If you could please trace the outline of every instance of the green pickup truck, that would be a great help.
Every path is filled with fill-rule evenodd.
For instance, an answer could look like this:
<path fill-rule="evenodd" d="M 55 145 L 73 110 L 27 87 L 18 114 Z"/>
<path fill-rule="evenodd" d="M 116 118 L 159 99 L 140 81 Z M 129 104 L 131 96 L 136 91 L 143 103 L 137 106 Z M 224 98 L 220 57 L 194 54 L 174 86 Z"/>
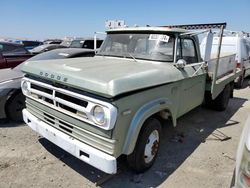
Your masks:
<path fill-rule="evenodd" d="M 36 132 L 81 160 L 107 173 L 113 174 L 117 172 L 117 158 L 122 155 L 126 155 L 130 166 L 137 172 L 142 172 L 151 167 L 156 158 L 161 139 L 162 119 L 170 119 L 175 127 L 177 118 L 204 103 L 217 110 L 224 110 L 227 106 L 230 97 L 232 97 L 234 79 L 241 73 L 236 67 L 235 60 L 235 55 L 228 55 L 224 57 L 204 61 L 200 56 L 199 41 L 196 34 L 185 29 L 172 27 L 145 27 L 123 28 L 108 30 L 106 39 L 95 57 L 79 58 L 63 60 L 50 60 L 27 62 L 23 65 L 23 70 L 26 74 L 21 83 L 22 90 L 26 98 L 26 107 L 23 111 L 24 121 Z M 221 25 L 221 37 L 225 25 Z"/>

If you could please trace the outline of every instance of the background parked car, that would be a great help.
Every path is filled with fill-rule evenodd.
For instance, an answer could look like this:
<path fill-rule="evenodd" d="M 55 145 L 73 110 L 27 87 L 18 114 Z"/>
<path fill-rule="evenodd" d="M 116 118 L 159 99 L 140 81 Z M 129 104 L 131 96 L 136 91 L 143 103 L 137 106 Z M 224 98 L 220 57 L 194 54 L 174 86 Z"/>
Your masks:
<path fill-rule="evenodd" d="M 52 59 L 62 59 L 69 58 L 86 57 L 93 57 L 95 55 L 95 51 L 91 49 L 87 49 L 73 48 L 63 48 L 61 49 L 57 49 L 53 50 L 43 53 L 37 55 L 29 59 L 29 61 L 47 60 Z"/>
<path fill-rule="evenodd" d="M 68 47 L 70 46 L 73 40 L 74 39 L 67 39 L 63 40 L 60 44 L 60 45 Z"/>
<path fill-rule="evenodd" d="M 15 43 L 21 44 L 28 50 L 30 50 L 38 46 L 43 44 L 43 42 L 38 41 L 24 40 L 18 40 L 14 42 L 17 42 Z"/>
<path fill-rule="evenodd" d="M 22 119 L 22 113 L 21 111 L 25 105 L 25 99 L 20 89 L 21 78 L 23 77 L 23 74 L 20 69 L 21 63 L 20 65 L 13 69 L 1 69 L 0 72 L 0 117 L 4 118 L 5 117 L 12 120 L 19 121 Z"/>
<path fill-rule="evenodd" d="M 249 116 L 246 122 L 241 135 L 240 140 L 238 147 L 236 158 L 236 162 L 235 173 L 234 182 L 231 183 L 233 183 L 235 187 L 233 188 L 245 188 L 250 187 L 250 116 Z"/>
<path fill-rule="evenodd" d="M 70 46 L 68 47 L 73 48 L 81 48 L 94 49 L 94 39 L 76 39 L 72 41 Z M 103 41 L 103 40 L 98 39 L 97 42 L 97 47 L 98 49 L 101 45 Z"/>
<path fill-rule="evenodd" d="M 0 42 L 0 69 L 7 68 L 12 68 L 18 65 L 24 61 L 28 59 L 33 56 L 30 52 L 25 49 L 23 45 L 13 43 L 5 42 Z"/>
<path fill-rule="evenodd" d="M 33 54 L 37 54 L 52 50 L 60 48 L 66 48 L 68 47 L 58 44 L 43 44 L 45 45 L 41 45 L 36 47 L 29 51 Z"/>
<path fill-rule="evenodd" d="M 60 48 L 79 48 L 90 49 L 94 49 L 94 39 L 88 38 L 90 39 L 84 38 L 86 39 L 82 38 L 81 39 L 77 38 L 79 39 L 68 39 L 63 41 L 59 44 L 47 44 L 41 45 L 29 51 L 33 54 L 37 54 L 52 50 Z M 96 47 L 99 48 L 101 45 L 103 41 L 103 40 L 98 39 Z"/>
<path fill-rule="evenodd" d="M 244 78 L 250 76 L 250 38 L 242 32 L 230 32 L 232 33 L 228 33 L 223 37 L 221 49 L 221 53 L 228 54 L 236 54 L 236 58 L 235 59 L 237 63 L 237 67 L 242 69 L 242 75 L 238 77 L 235 81 L 235 83 L 236 87 L 240 88 L 243 86 Z M 216 54 L 217 53 L 219 37 L 214 37 L 213 42 L 212 50 L 212 54 Z M 201 44 L 201 52 L 203 55 L 205 46 L 206 40 L 204 39 Z"/>
<path fill-rule="evenodd" d="M 59 44 L 64 40 L 58 39 L 48 39 L 44 41 L 43 40 L 43 44 Z"/>
<path fill-rule="evenodd" d="M 69 39 L 62 42 L 61 45 L 68 46 L 66 47 L 73 48 L 79 48 L 94 49 L 94 39 L 92 38 L 77 38 L 75 39 Z M 99 48 L 101 45 L 103 41 L 104 40 L 99 39 L 98 38 L 96 43 L 97 43 L 96 47 Z"/>
<path fill-rule="evenodd" d="M 24 74 L 20 71 L 23 64 L 21 64 L 13 69 L 4 69 L 0 70 L 0 118 L 7 118 L 14 121 L 22 121 L 22 110 L 25 106 L 25 99 L 21 91 L 21 80 Z M 90 49 L 64 48 L 66 49 L 58 49 L 36 55 L 28 60 L 26 61 L 37 61 L 41 60 L 62 59 L 69 58 L 86 57 L 90 57 L 95 55 L 95 51 Z"/>

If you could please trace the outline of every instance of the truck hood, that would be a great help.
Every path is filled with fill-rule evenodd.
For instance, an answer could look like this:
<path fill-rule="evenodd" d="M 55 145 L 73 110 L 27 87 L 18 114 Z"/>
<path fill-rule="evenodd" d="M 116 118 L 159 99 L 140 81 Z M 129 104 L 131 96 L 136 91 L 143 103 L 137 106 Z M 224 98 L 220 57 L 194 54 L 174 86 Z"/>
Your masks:
<path fill-rule="evenodd" d="M 68 85 L 69 86 L 100 95 L 110 98 L 124 93 L 141 89 L 171 82 L 178 80 L 183 79 L 183 74 L 175 67 L 170 63 L 163 63 L 148 61 L 143 61 L 141 60 L 135 61 L 131 59 L 108 57 L 96 56 L 95 57 L 75 58 L 71 59 L 55 60 L 31 61 L 26 61 L 23 66 L 22 70 L 26 73 L 51 80 Z"/>

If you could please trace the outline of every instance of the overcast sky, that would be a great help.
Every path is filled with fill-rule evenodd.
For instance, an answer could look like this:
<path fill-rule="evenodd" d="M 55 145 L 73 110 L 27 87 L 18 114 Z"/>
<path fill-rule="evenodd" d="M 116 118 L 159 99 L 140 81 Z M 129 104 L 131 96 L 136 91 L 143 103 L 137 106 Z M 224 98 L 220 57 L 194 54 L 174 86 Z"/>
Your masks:
<path fill-rule="evenodd" d="M 82 37 L 87 36 L 93 36 L 94 31 L 105 31 L 105 20 L 125 20 L 126 24 L 130 26 L 136 24 L 140 26 L 144 26 L 148 24 L 153 26 L 175 24 L 201 23 L 220 22 L 228 22 L 227 29 L 234 30 L 241 30 L 250 32 L 250 0 L 209 0 L 205 1 L 199 0 L 182 0 L 177 1 L 173 0 L 164 0 L 152 1 L 142 0 L 138 1 L 134 0 L 121 1 L 117 0 L 108 0 L 104 1 L 98 0 L 85 1 L 81 0 L 43 0 L 39 1 L 29 0 L 8 0 L 0 2 L 0 18 L 1 22 L 0 37 L 27 38 L 40 39 L 70 36 Z"/>

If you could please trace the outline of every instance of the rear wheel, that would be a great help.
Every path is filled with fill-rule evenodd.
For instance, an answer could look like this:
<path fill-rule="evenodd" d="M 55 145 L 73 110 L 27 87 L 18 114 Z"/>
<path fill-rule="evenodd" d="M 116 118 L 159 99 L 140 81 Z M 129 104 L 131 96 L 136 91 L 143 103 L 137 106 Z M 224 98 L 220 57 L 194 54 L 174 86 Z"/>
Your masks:
<path fill-rule="evenodd" d="M 205 100 L 206 106 L 215 110 L 219 111 L 223 111 L 227 108 L 229 101 L 230 98 L 232 94 L 232 88 L 230 84 L 227 84 L 221 93 L 213 100 L 212 99 L 211 93 L 206 93 Z"/>
<path fill-rule="evenodd" d="M 25 99 L 24 95 L 20 92 L 13 94 L 8 100 L 5 106 L 5 110 L 7 118 L 14 121 L 23 121 L 22 112 L 22 110 L 25 106 Z"/>
<path fill-rule="evenodd" d="M 154 118 L 150 118 L 145 122 L 137 140 L 137 143 L 134 150 L 132 154 L 131 154 L 127 157 L 128 161 L 130 167 L 137 172 L 143 172 L 148 169 L 152 166 L 156 158 L 159 148 L 161 132 L 161 126 L 160 121 Z"/>

